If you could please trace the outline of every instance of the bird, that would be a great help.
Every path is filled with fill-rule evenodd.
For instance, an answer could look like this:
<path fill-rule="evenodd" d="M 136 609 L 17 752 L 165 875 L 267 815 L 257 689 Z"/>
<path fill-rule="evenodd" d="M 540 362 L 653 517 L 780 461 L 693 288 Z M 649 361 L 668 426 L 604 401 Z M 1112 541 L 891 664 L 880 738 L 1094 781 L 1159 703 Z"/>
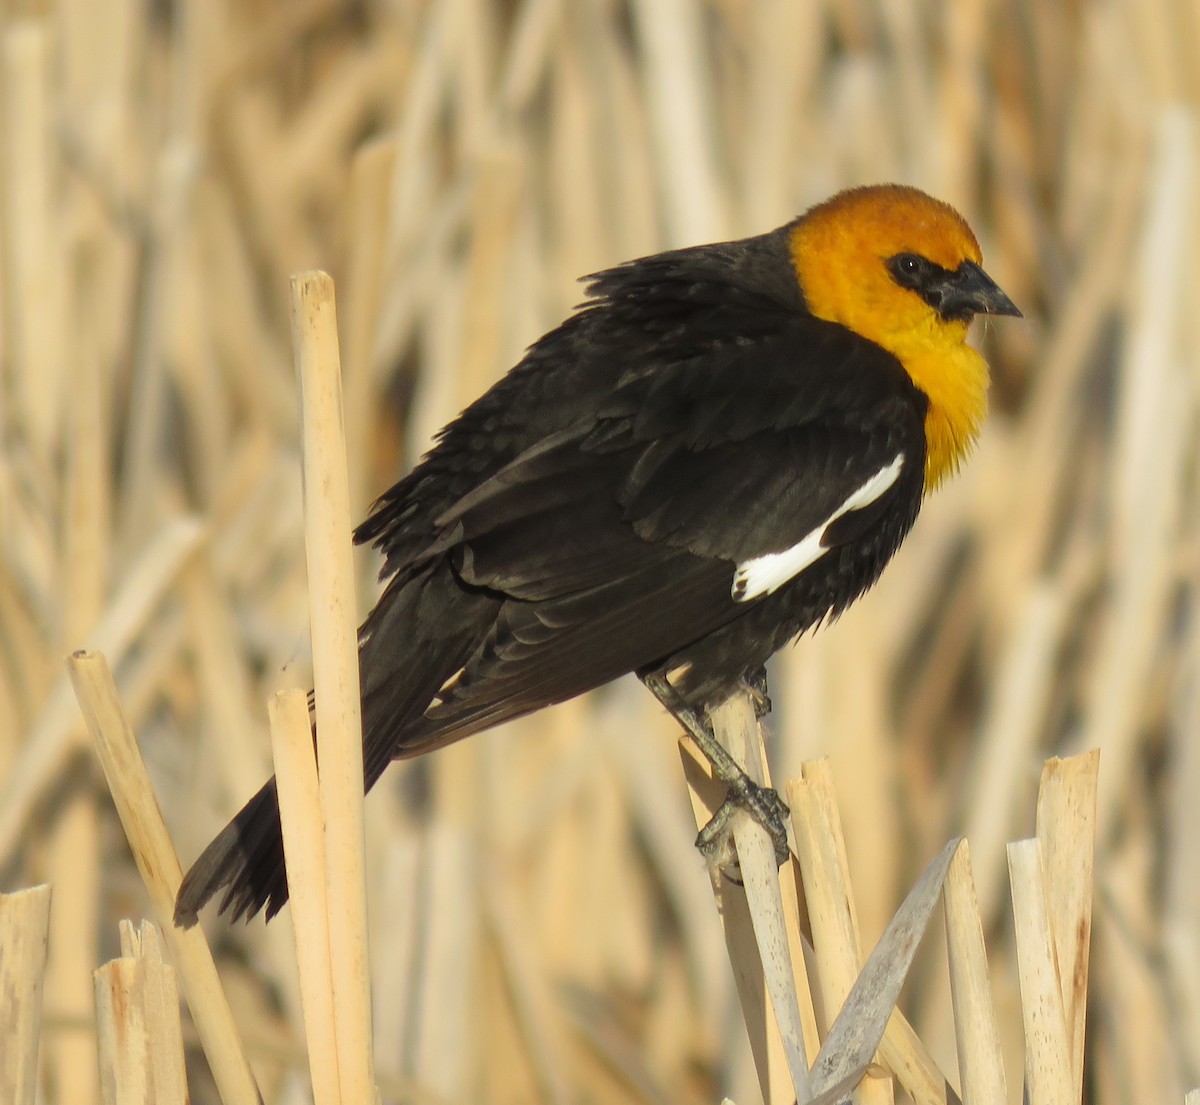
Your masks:
<path fill-rule="evenodd" d="M 786 855 L 785 807 L 775 792 L 752 782 L 713 737 L 708 712 L 745 686 L 766 706 L 764 664 L 783 645 L 840 613 L 873 585 L 917 519 L 923 500 L 961 465 L 977 438 L 987 411 L 988 364 L 966 338 L 976 315 L 1020 316 L 1020 311 L 983 268 L 977 237 L 956 209 L 911 186 L 881 183 L 842 191 L 774 231 L 734 241 L 676 249 L 631 261 L 585 278 L 585 302 L 444 429 L 415 468 L 379 498 L 353 538 L 380 551 L 382 593 L 358 633 L 366 789 L 392 761 L 417 756 L 635 673 L 697 743 L 728 788 L 728 798 L 697 840 L 703 851 L 714 850 L 735 808 L 746 808 L 770 830 L 780 859 Z M 278 912 L 288 895 L 277 795 L 272 778 L 213 840 L 188 872 L 177 895 L 176 922 L 188 926 L 213 896 L 233 919 Z"/>

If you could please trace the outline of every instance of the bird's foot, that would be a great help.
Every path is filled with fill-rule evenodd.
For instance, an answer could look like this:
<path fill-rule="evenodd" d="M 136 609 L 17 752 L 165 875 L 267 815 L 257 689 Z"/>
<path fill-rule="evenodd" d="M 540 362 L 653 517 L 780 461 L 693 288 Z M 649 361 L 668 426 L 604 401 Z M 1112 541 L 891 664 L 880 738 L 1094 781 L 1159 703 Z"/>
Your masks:
<path fill-rule="evenodd" d="M 652 672 L 642 676 L 643 682 L 678 720 L 710 763 L 715 777 L 726 784 L 726 797 L 697 837 L 696 845 L 714 867 L 724 872 L 738 882 L 736 855 L 732 846 L 732 818 L 737 811 L 746 810 L 772 837 L 777 864 L 782 866 L 790 856 L 786 827 L 788 808 L 775 790 L 754 782 L 716 738 L 708 717 L 683 704 L 665 677 L 660 673 Z M 761 709 L 760 717 L 770 711 L 770 700 L 767 694 L 765 669 L 761 668 L 742 682 L 755 700 L 756 713 Z"/>
<path fill-rule="evenodd" d="M 726 797 L 696 838 L 696 846 L 710 863 L 727 873 L 736 872 L 737 863 L 732 840 L 733 818 L 738 811 L 745 811 L 767 831 L 772 840 L 777 865 L 782 866 L 790 857 L 786 826 L 789 809 L 774 789 L 756 783 L 743 773 L 740 777 L 728 782 Z M 736 881 L 741 882 L 737 874 L 730 874 Z"/>

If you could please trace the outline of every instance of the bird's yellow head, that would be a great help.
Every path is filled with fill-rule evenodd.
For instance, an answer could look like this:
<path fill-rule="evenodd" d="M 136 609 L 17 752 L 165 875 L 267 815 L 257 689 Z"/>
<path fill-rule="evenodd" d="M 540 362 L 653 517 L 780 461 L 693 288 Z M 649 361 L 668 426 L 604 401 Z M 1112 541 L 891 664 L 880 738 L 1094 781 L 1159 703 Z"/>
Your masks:
<path fill-rule="evenodd" d="M 929 491 L 955 470 L 972 445 L 987 411 L 988 368 L 981 355 L 965 343 L 970 321 L 978 313 L 1020 315 L 1019 311 L 980 267 L 982 258 L 978 243 L 966 221 L 950 206 L 908 186 L 884 185 L 848 190 L 811 209 L 794 224 L 790 241 L 792 258 L 808 308 L 816 316 L 844 326 L 896 355 L 918 388 L 928 397 L 926 487 Z"/>

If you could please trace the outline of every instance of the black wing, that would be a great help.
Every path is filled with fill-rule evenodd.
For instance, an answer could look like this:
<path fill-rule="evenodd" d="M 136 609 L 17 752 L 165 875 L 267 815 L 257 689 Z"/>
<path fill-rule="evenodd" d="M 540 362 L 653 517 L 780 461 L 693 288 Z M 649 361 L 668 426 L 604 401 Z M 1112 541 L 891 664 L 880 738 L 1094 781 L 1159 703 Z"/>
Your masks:
<path fill-rule="evenodd" d="M 911 496 L 924 465 L 921 400 L 897 362 L 880 349 L 842 329 L 801 314 L 756 340 L 739 342 L 702 357 L 625 375 L 590 417 L 526 449 L 437 515 L 435 537 L 414 559 L 414 565 L 448 557 L 461 583 L 503 599 L 492 629 L 427 715 L 451 739 L 582 692 L 629 671 L 643 669 L 740 617 L 750 605 L 731 594 L 738 563 L 790 548 L 834 519 L 852 494 L 901 455 L 912 476 L 829 528 L 827 540 L 856 541 L 892 505 L 892 495 Z"/>
<path fill-rule="evenodd" d="M 657 378 L 667 365 L 697 366 L 726 349 L 772 337 L 780 325 L 805 312 L 787 249 L 787 228 L 741 241 L 681 249 L 626 263 L 586 279 L 589 299 L 580 310 L 533 345 L 519 364 L 440 433 L 435 447 L 412 472 L 384 494 L 355 534 L 358 543 L 374 543 L 386 554 L 381 576 L 389 577 L 403 571 L 433 538 L 436 517 L 531 448 L 560 433 L 594 426 L 597 414 L 628 374 Z"/>

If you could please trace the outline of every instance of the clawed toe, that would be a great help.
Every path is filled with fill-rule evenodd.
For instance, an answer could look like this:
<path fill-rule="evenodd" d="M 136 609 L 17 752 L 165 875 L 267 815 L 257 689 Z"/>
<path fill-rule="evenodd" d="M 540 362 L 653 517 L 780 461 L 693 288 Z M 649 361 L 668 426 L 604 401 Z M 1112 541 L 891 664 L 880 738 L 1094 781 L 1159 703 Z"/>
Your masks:
<path fill-rule="evenodd" d="M 696 845 L 709 862 L 727 873 L 736 869 L 736 855 L 732 843 L 732 819 L 736 810 L 745 810 L 769 833 L 772 839 L 777 865 L 783 866 L 790 856 L 786 826 L 788 807 L 774 789 L 762 786 L 744 776 L 730 785 L 724 801 L 698 835 Z M 736 882 L 741 880 L 735 875 L 731 875 Z"/>

